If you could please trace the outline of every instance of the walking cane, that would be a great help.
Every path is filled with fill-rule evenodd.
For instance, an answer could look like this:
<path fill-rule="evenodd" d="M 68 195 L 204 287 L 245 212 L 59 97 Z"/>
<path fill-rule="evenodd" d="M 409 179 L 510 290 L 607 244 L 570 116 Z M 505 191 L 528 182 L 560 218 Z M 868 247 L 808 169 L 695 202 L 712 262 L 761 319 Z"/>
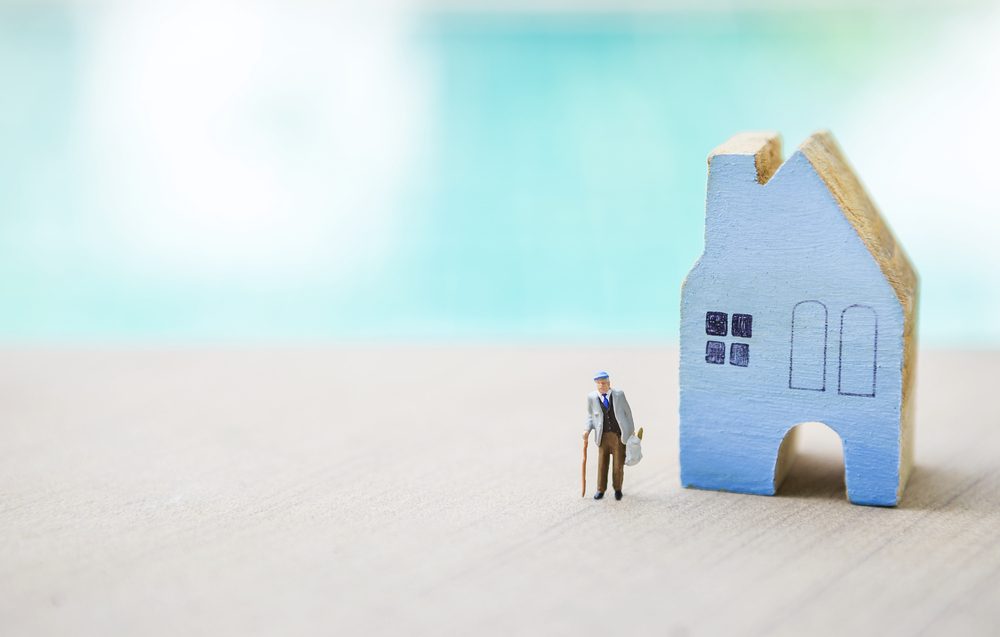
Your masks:
<path fill-rule="evenodd" d="M 589 441 L 589 435 L 584 438 L 583 452 L 582 469 L 582 492 L 581 497 L 586 497 L 586 475 L 587 453 Z"/>

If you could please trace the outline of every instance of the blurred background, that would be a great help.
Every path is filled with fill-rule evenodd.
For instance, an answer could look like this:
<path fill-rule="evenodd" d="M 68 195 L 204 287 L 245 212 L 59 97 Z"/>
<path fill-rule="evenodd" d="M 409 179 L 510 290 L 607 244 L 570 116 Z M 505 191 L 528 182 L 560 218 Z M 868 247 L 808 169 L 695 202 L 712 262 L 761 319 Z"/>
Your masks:
<path fill-rule="evenodd" d="M 368 342 L 393 341 L 583 342 L 597 338 L 667 344 L 676 341 L 680 283 L 701 249 L 707 152 L 738 130 L 766 128 L 783 132 L 786 156 L 815 129 L 831 129 L 922 274 L 921 340 L 933 346 L 1000 346 L 1000 183 L 996 153 L 1000 139 L 1000 7 L 994 2 L 618 2 L 576 1 L 335 3 L 304 0 L 261 2 L 63 1 L 0 3 L 0 343 Z"/>

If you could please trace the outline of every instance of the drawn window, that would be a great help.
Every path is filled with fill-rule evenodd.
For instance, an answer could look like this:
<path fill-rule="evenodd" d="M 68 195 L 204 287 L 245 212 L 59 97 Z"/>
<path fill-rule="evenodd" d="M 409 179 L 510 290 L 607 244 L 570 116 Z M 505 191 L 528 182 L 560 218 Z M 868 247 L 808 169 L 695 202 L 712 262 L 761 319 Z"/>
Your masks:
<path fill-rule="evenodd" d="M 798 302 L 793 308 L 791 323 L 791 331 L 789 377 L 789 389 L 826 391 L 826 373 L 828 321 L 828 313 L 825 305 L 815 299 Z"/>
<path fill-rule="evenodd" d="M 713 336 L 726 336 L 727 332 L 728 314 L 723 312 L 706 312 L 706 334 Z"/>
<path fill-rule="evenodd" d="M 718 341 L 708 341 L 706 347 L 706 362 L 714 364 L 723 364 L 725 361 L 725 357 L 726 347 L 724 342 Z"/>
<path fill-rule="evenodd" d="M 732 343 L 730 349 L 730 364 L 742 367 L 747 367 L 749 360 L 749 345 L 745 343 Z"/>
<path fill-rule="evenodd" d="M 725 337 L 729 332 L 729 314 L 725 312 L 712 311 L 706 313 L 706 333 L 711 336 L 720 336 Z M 733 313 L 732 318 L 732 336 L 739 338 L 752 338 L 752 315 Z M 706 345 L 706 362 L 714 364 L 725 364 L 726 343 L 722 341 L 708 341 Z M 733 343 L 730 349 L 730 364 L 741 367 L 747 367 L 749 360 L 749 345 L 744 343 Z"/>
<path fill-rule="evenodd" d="M 874 397 L 876 386 L 877 352 L 877 317 L 874 309 L 864 305 L 851 305 L 842 311 L 840 327 L 840 355 L 838 379 L 838 393 L 851 396 Z"/>
<path fill-rule="evenodd" d="M 752 338 L 752 315 L 734 313 L 732 317 L 732 336 L 744 338 Z"/>

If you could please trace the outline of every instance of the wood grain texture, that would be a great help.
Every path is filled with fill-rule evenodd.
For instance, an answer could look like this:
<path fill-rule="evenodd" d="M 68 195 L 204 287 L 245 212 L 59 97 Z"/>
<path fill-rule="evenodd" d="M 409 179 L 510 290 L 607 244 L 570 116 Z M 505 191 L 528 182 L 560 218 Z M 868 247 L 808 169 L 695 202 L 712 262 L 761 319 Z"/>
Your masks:
<path fill-rule="evenodd" d="M 899 500 L 912 465 L 912 385 L 915 360 L 917 278 L 909 262 L 828 132 L 814 134 L 782 164 L 779 136 L 773 132 L 738 134 L 709 154 L 705 249 L 683 283 L 681 306 L 681 479 L 687 486 L 759 494 L 774 494 L 794 452 L 794 428 L 804 422 L 821 422 L 833 429 L 845 443 L 848 495 L 854 503 L 891 506 Z M 748 327 L 737 332 L 737 317 Z"/>
<path fill-rule="evenodd" d="M 612 348 L 369 348 L 286 351 L 4 351 L 0 359 L 0 635 L 511 635 L 605 635 L 616 632 L 663 635 L 992 635 L 1000 623 L 1000 416 L 989 401 L 1000 352 L 922 352 L 916 469 L 899 508 L 852 507 L 844 498 L 842 454 L 832 433 L 818 427 L 804 427 L 800 453 L 777 497 L 758 497 L 680 488 L 676 392 L 676 349 Z M 580 422 L 593 368 L 608 368 L 614 384 L 627 392 L 638 425 L 645 428 L 642 464 L 625 468 L 625 500 L 579 498 Z"/>

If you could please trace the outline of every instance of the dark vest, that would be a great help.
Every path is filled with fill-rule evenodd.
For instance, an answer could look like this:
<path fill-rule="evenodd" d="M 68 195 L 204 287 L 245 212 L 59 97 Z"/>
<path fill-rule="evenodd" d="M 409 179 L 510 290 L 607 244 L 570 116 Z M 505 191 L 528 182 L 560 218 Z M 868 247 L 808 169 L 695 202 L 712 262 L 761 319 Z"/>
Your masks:
<path fill-rule="evenodd" d="M 605 409 L 602 398 L 598 393 L 598 400 L 604 413 L 603 424 L 603 433 L 614 433 L 621 436 L 621 430 L 614 411 L 613 395 L 609 392 L 607 396 L 608 398 L 609 406 Z"/>

